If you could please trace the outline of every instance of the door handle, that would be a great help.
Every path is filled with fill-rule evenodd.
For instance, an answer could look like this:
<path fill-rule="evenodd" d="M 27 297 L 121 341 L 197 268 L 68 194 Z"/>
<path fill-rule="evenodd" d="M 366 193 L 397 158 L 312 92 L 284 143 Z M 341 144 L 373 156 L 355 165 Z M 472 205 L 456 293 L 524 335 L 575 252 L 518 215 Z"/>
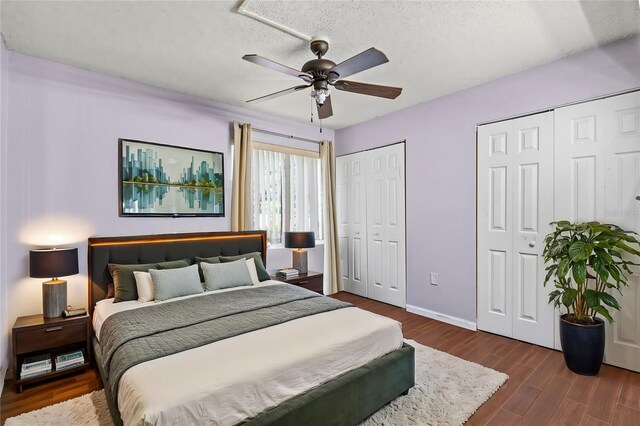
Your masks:
<path fill-rule="evenodd" d="M 531 241 L 530 243 L 529 241 L 529 247 L 533 248 L 534 246 L 535 248 L 536 243 L 535 241 Z"/>

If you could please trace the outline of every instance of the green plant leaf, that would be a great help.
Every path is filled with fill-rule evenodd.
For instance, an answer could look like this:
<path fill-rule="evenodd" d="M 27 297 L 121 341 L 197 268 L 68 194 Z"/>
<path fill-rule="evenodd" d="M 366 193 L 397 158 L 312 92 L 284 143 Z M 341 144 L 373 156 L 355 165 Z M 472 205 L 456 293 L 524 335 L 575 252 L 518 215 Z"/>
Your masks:
<path fill-rule="evenodd" d="M 611 256 L 608 251 L 599 247 L 594 247 L 594 251 L 597 257 L 603 261 L 605 263 L 609 263 L 613 262 L 613 260 Z"/>
<path fill-rule="evenodd" d="M 609 277 L 609 273 L 605 266 L 605 265 L 599 258 L 595 258 L 597 259 L 592 263 L 592 267 L 596 272 L 602 281 L 605 282 L 607 281 Z"/>
<path fill-rule="evenodd" d="M 594 290 L 590 289 L 586 289 L 583 294 L 583 297 L 588 306 L 593 309 L 600 305 L 599 294 L 599 293 Z"/>
<path fill-rule="evenodd" d="M 618 247 L 629 253 L 633 254 L 637 256 L 640 256 L 640 251 L 639 251 L 620 241 L 615 245 Z"/>
<path fill-rule="evenodd" d="M 609 321 L 609 323 L 613 323 L 613 319 L 606 308 L 604 306 L 600 305 L 595 308 L 594 309 L 595 312 L 601 315 Z"/>
<path fill-rule="evenodd" d="M 574 302 L 576 300 L 577 294 L 577 290 L 568 287 L 562 295 L 562 303 L 565 307 L 569 308 Z"/>
<path fill-rule="evenodd" d="M 569 248 L 569 255 L 572 261 L 577 262 L 575 261 L 586 260 L 590 256 L 593 250 L 593 246 L 591 243 L 587 243 L 583 241 L 574 241 Z"/>
<path fill-rule="evenodd" d="M 615 283 L 619 285 L 621 276 L 620 275 L 620 271 L 617 265 L 613 264 L 608 264 L 607 269 L 611 275 L 611 277 L 617 282 Z"/>
<path fill-rule="evenodd" d="M 586 264 L 583 259 L 582 261 L 577 262 L 573 264 L 572 269 L 573 279 L 574 277 L 575 282 L 579 285 L 583 284 L 586 280 L 587 272 L 586 268 Z"/>
<path fill-rule="evenodd" d="M 563 259 L 559 262 L 558 267 L 556 272 L 556 276 L 560 278 L 564 278 L 567 274 L 569 269 L 570 263 L 569 259 Z"/>
<path fill-rule="evenodd" d="M 618 310 L 622 309 L 621 308 L 616 298 L 609 294 L 605 292 L 600 292 L 599 295 L 600 299 L 607 305 L 612 307 Z"/>

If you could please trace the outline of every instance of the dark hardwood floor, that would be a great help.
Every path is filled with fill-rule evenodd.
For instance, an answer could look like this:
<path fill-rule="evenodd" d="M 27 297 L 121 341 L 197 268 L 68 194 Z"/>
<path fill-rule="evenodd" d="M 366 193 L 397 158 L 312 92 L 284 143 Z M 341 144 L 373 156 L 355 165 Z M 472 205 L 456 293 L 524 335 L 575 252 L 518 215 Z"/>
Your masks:
<path fill-rule="evenodd" d="M 350 302 L 363 309 L 393 318 L 402 322 L 405 337 L 434 348 L 506 373 L 511 377 L 469 420 L 470 425 L 512 425 L 517 424 L 540 425 L 640 425 L 640 374 L 604 365 L 597 377 L 578 376 L 565 367 L 561 352 L 482 332 L 474 332 L 409 313 L 402 309 L 346 293 L 339 293 L 333 297 Z M 84 373 L 26 388 L 22 394 L 14 393 L 12 380 L 7 381 L 0 399 L 0 423 L 12 416 L 59 402 L 102 388 L 101 380 L 95 369 L 89 369 Z"/>

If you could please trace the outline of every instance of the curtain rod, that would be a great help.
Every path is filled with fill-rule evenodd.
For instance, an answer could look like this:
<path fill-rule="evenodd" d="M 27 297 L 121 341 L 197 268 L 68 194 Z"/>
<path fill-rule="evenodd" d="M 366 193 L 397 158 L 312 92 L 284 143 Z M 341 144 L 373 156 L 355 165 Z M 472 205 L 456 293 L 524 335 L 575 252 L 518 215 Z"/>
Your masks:
<path fill-rule="evenodd" d="M 293 139 L 301 141 L 315 143 L 319 144 L 322 142 L 320 141 L 298 137 L 293 135 L 289 135 L 281 133 L 265 130 L 252 127 L 252 131 L 254 131 L 260 133 L 266 134 L 283 137 L 290 139 Z"/>

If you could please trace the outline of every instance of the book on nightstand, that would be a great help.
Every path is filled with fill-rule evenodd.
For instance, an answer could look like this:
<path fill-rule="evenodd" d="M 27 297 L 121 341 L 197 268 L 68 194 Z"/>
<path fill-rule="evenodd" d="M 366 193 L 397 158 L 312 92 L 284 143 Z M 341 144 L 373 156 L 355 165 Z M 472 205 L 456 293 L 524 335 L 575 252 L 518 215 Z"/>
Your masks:
<path fill-rule="evenodd" d="M 85 363 L 83 352 L 79 350 L 69 353 L 58 355 L 55 360 L 55 364 L 56 370 L 61 370 L 74 367 Z"/>
<path fill-rule="evenodd" d="M 24 379 L 41 375 L 50 372 L 52 367 L 51 362 L 51 354 L 41 354 L 33 356 L 24 358 L 21 368 L 20 379 Z"/>
<path fill-rule="evenodd" d="M 286 268 L 278 270 L 277 269 L 276 276 L 287 279 L 296 277 L 299 275 L 299 271 L 297 269 L 289 268 Z"/>

